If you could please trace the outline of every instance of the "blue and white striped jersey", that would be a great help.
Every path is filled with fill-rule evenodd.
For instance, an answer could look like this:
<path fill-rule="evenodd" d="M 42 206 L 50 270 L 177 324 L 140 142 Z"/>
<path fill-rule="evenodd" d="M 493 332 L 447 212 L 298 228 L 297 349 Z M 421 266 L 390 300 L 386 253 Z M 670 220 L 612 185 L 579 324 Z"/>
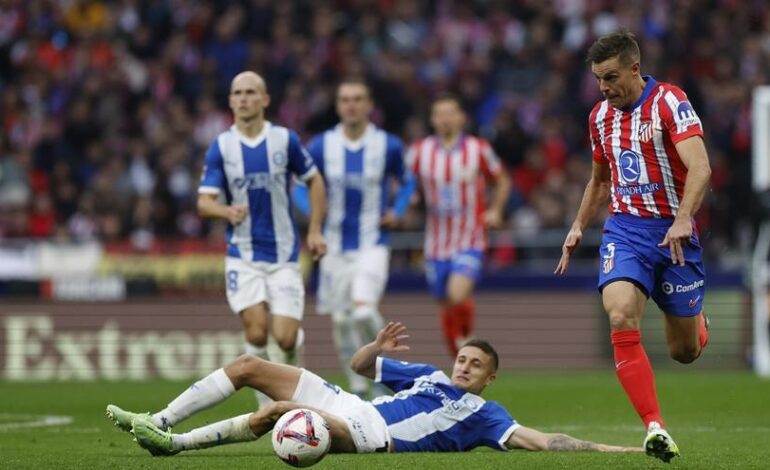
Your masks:
<path fill-rule="evenodd" d="M 234 125 L 228 130 L 220 134 L 210 147 L 206 155 L 198 193 L 218 194 L 223 190 L 227 204 L 248 205 L 248 215 L 237 227 L 227 224 L 227 256 L 236 257 L 249 261 L 259 261 L 277 263 L 298 261 L 299 239 L 296 226 L 291 215 L 289 185 L 292 173 L 305 182 L 317 171 L 311 157 L 301 144 L 297 134 L 284 127 L 272 125 L 266 120 L 262 132 L 253 140 L 240 133 Z"/>
<path fill-rule="evenodd" d="M 390 387 L 397 394 L 377 398 L 371 402 L 387 423 L 396 452 L 441 452 L 470 450 L 478 446 L 485 446 L 500 450 L 507 450 L 505 443 L 519 425 L 502 406 L 495 402 L 489 402 L 478 396 L 454 386 L 445 374 L 431 365 L 410 363 L 379 357 L 377 361 L 375 381 Z"/>
<path fill-rule="evenodd" d="M 389 193 L 389 180 L 394 177 L 401 185 L 392 208 L 400 219 L 406 210 L 411 196 L 416 186 L 416 180 L 408 173 L 403 160 L 403 146 L 400 139 L 370 124 L 361 139 L 353 143 L 345 137 L 341 124 L 314 137 L 308 145 L 308 150 L 319 169 L 325 177 L 327 190 L 327 214 L 324 227 L 324 234 L 329 252 L 335 253 L 388 244 L 388 233 L 380 228 L 380 220 L 388 205 Z M 302 189 L 295 191 L 295 199 L 307 199 Z"/>

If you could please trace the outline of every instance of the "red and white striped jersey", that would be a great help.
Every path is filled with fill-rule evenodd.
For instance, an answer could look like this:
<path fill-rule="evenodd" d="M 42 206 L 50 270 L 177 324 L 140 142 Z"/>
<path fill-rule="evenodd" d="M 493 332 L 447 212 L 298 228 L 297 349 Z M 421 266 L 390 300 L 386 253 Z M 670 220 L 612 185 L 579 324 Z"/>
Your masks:
<path fill-rule="evenodd" d="M 439 138 L 433 135 L 423 139 L 412 145 L 406 156 L 407 163 L 420 182 L 426 205 L 425 257 L 431 259 L 448 259 L 458 252 L 470 249 L 484 250 L 486 246 L 486 233 L 482 218 L 486 206 L 485 199 L 486 179 L 496 178 L 503 169 L 500 162 L 488 141 L 472 136 L 462 135 L 453 149 L 444 148 Z"/>
<path fill-rule="evenodd" d="M 651 77 L 644 77 L 647 83 L 640 99 L 629 110 L 622 110 L 612 107 L 606 99 L 596 104 L 590 114 L 589 123 L 593 160 L 601 164 L 609 164 L 611 172 L 611 201 L 609 207 L 610 213 L 624 213 L 642 217 L 670 218 L 676 215 L 683 194 L 687 170 L 674 145 L 693 136 L 703 136 L 702 124 L 682 90 L 674 85 L 656 81 Z"/>

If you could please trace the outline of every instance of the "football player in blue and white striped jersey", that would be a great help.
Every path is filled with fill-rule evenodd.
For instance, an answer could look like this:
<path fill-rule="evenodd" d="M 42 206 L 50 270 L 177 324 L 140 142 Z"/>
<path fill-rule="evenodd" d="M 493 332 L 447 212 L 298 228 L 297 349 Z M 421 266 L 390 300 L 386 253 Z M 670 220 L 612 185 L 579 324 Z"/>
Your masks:
<path fill-rule="evenodd" d="M 336 109 L 340 119 L 340 124 L 310 139 L 308 150 L 327 183 L 328 210 L 323 233 L 328 245 L 328 254 L 321 260 L 316 310 L 322 314 L 332 314 L 333 336 L 342 368 L 346 372 L 351 391 L 363 396 L 369 387 L 368 381 L 350 370 L 349 363 L 356 350 L 372 340 L 384 324 L 378 306 L 387 283 L 390 257 L 388 229 L 394 227 L 404 215 L 417 182 L 404 165 L 402 140 L 370 123 L 370 118 L 374 105 L 368 86 L 363 81 L 347 80 L 337 86 Z M 293 194 L 299 208 L 307 207 L 307 189 L 298 184 Z M 391 197 L 391 185 L 395 181 L 399 187 L 395 197 Z"/>
<path fill-rule="evenodd" d="M 326 201 L 323 178 L 294 131 L 265 121 L 265 109 L 270 101 L 264 80 L 256 73 L 247 71 L 236 76 L 232 82 L 229 100 L 235 123 L 212 143 L 206 154 L 199 188 L 198 211 L 202 217 L 227 219 L 227 249 L 225 267 L 227 298 L 232 311 L 241 317 L 245 331 L 247 352 L 267 359 L 266 344 L 273 339 L 278 346 L 271 353 L 273 361 L 295 363 L 297 348 L 302 344 L 304 334 L 300 327 L 304 309 L 304 286 L 298 262 L 299 235 L 292 217 L 290 202 L 290 184 L 293 176 L 307 183 L 311 209 L 307 241 L 308 248 L 316 259 L 325 254 L 326 246 L 321 230 Z"/>

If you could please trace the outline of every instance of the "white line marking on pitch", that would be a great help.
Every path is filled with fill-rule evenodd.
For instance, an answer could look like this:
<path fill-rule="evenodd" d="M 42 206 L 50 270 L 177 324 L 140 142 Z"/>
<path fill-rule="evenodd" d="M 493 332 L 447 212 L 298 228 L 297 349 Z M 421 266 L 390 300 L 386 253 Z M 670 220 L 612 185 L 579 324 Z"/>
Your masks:
<path fill-rule="evenodd" d="M 0 423 L 0 432 L 29 428 L 70 425 L 74 422 L 73 417 L 69 416 L 43 415 L 14 414 L 6 413 L 0 415 L 0 419 L 12 419 L 17 421 Z"/>

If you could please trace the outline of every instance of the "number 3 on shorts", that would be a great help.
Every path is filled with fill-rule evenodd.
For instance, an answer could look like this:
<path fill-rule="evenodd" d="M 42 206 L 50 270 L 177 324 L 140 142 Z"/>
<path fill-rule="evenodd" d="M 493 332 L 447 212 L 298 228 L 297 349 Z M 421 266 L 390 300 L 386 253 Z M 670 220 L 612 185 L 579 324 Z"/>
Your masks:
<path fill-rule="evenodd" d="M 228 271 L 226 276 L 227 284 L 227 289 L 230 291 L 236 291 L 238 288 L 238 271 L 234 270 Z"/>

